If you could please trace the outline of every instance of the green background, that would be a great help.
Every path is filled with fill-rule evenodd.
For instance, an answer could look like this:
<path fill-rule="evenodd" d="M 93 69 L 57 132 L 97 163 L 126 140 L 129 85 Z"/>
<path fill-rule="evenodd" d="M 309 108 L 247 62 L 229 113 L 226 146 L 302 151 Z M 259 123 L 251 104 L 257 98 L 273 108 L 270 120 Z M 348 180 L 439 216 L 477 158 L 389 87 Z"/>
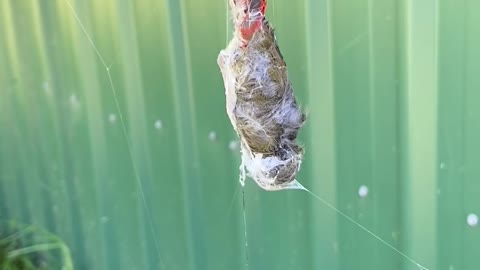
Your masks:
<path fill-rule="evenodd" d="M 225 96 L 216 58 L 233 32 L 227 17 L 227 0 L 0 0 L 0 219 L 14 219 L 44 227 L 62 237 L 70 247 L 76 269 L 233 269 L 246 269 L 242 202 L 238 179 L 240 159 L 235 136 L 225 111 Z M 277 36 L 298 99 L 309 119 L 299 138 L 308 152 L 297 180 L 392 245 L 430 269 L 471 270 L 480 268 L 480 228 L 467 226 L 466 215 L 480 212 L 480 4 L 478 0 L 269 0 L 268 15 L 277 30 Z M 246 190 L 249 269 L 273 270 L 346 269 L 419 269 L 418 267 L 304 191 L 265 192 L 248 180 Z M 368 196 L 362 199 L 357 192 L 362 184 L 369 188 Z"/>

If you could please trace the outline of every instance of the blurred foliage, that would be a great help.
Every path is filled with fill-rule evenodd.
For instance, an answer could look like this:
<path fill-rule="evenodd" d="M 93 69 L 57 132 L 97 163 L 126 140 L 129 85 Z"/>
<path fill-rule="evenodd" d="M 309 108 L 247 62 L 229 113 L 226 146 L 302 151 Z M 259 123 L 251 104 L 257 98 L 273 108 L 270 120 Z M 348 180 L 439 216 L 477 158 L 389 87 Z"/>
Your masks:
<path fill-rule="evenodd" d="M 59 237 L 32 225 L 26 225 L 17 223 L 16 221 L 12 220 L 0 223 L 0 269 L 5 270 L 45 270 L 49 269 L 70 270 L 74 269 L 69 249 Z"/>

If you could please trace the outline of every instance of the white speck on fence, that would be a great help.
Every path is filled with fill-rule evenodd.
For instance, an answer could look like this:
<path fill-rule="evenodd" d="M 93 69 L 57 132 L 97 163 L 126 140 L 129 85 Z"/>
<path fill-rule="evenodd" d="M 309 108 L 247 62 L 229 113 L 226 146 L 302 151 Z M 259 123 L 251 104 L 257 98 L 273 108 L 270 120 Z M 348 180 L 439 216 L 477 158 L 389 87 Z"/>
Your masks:
<path fill-rule="evenodd" d="M 115 123 L 117 119 L 115 114 L 114 113 L 110 113 L 108 117 L 109 122 L 113 124 L 114 123 Z"/>
<path fill-rule="evenodd" d="M 211 141 L 215 141 L 217 137 L 216 132 L 212 131 L 208 134 L 210 135 L 208 136 Z"/>
<path fill-rule="evenodd" d="M 368 194 L 369 190 L 367 186 L 363 185 L 361 186 L 360 187 L 358 191 L 358 193 L 361 198 L 365 198 Z"/>
<path fill-rule="evenodd" d="M 467 216 L 467 224 L 471 227 L 476 227 L 478 224 L 479 219 L 477 215 L 473 213 L 472 213 Z"/>
<path fill-rule="evenodd" d="M 239 142 L 234 140 L 230 141 L 229 145 L 229 149 L 233 151 L 234 150 L 238 149 L 239 145 Z"/>
<path fill-rule="evenodd" d="M 156 120 L 154 124 L 155 129 L 159 130 L 160 129 L 163 127 L 162 121 L 160 120 Z"/>
<path fill-rule="evenodd" d="M 74 94 L 71 95 L 69 101 L 70 99 L 70 103 L 73 107 L 74 106 L 78 105 L 78 100 L 76 95 Z"/>

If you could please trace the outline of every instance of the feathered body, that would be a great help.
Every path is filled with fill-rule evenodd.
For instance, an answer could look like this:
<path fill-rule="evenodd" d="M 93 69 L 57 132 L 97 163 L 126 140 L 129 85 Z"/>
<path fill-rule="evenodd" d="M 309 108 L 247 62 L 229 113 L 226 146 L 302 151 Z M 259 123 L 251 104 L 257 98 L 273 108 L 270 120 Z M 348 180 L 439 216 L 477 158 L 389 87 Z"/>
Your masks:
<path fill-rule="evenodd" d="M 273 29 L 264 16 L 266 5 L 265 0 L 230 0 L 235 27 L 234 36 L 227 48 L 221 52 L 218 58 L 218 63 L 224 79 L 227 104 L 227 112 L 233 126 L 240 137 L 242 150 L 242 167 L 246 168 L 250 176 L 256 181 L 258 185 L 267 190 L 278 190 L 288 188 L 298 188 L 295 177 L 300 168 L 304 152 L 302 147 L 296 143 L 297 134 L 305 120 L 305 116 L 299 108 L 296 102 L 291 84 L 288 77 L 286 64 L 277 45 Z"/>

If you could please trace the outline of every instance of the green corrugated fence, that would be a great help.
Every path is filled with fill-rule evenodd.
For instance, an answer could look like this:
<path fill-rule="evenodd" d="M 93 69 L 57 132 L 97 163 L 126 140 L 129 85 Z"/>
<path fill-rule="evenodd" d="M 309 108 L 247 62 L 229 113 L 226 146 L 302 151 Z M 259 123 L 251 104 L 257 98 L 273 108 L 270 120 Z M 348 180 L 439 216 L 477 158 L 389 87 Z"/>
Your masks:
<path fill-rule="evenodd" d="M 240 158 L 237 139 L 226 114 L 223 81 L 215 58 L 231 36 L 232 28 L 227 16 L 227 0 L 0 0 L 0 220 L 37 225 L 57 235 L 69 246 L 75 269 L 102 269 L 228 270 L 245 269 L 256 270 L 327 270 L 420 269 L 416 265 L 305 191 L 265 192 L 249 180 L 244 193 L 249 247 L 245 249 L 242 194 L 238 181 Z M 475 217 L 480 215 L 480 15 L 480 2 L 475 0 L 269 0 L 268 17 L 276 28 L 277 39 L 288 66 L 296 95 L 309 118 L 299 137 L 307 152 L 298 180 L 309 189 L 410 258 L 430 269 L 461 270 L 480 269 L 480 226 L 475 226 Z"/>

